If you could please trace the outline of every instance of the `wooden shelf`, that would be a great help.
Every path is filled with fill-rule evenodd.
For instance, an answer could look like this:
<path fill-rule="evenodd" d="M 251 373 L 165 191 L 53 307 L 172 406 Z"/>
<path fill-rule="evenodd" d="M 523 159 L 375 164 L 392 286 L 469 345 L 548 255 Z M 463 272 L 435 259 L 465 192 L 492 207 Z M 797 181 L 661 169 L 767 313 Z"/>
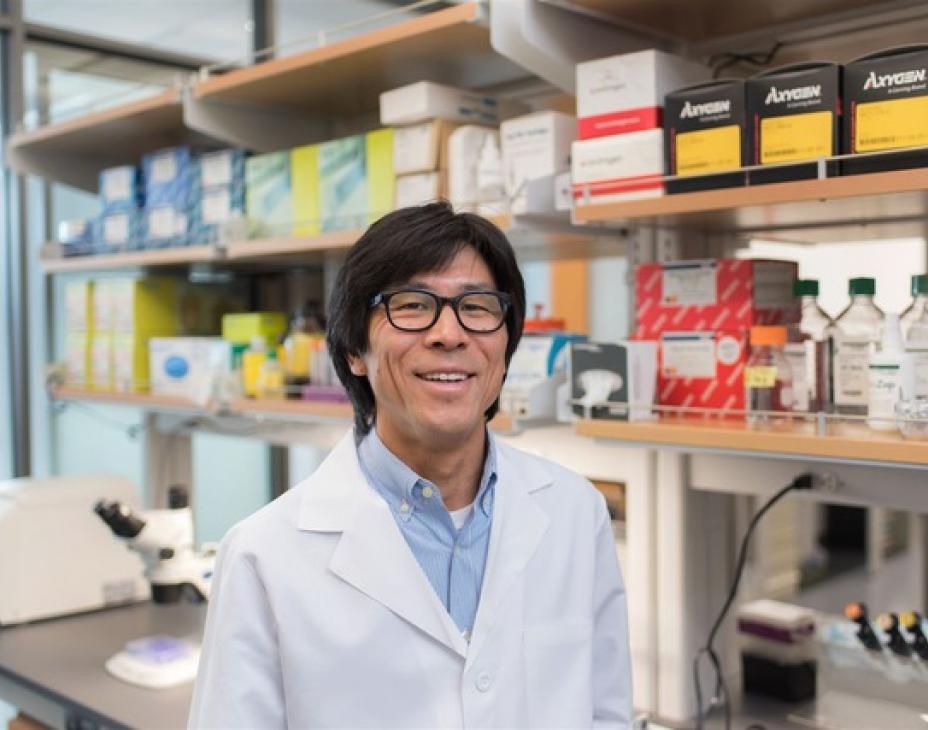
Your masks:
<path fill-rule="evenodd" d="M 768 427 L 752 427 L 743 422 L 682 419 L 671 419 L 655 422 L 630 422 L 588 419 L 576 422 L 576 430 L 580 435 L 658 446 L 670 446 L 696 450 L 706 449 L 757 455 L 820 458 L 835 460 L 928 466 L 928 441 L 905 440 L 899 435 L 876 432 L 861 424 L 829 424 L 829 435 L 816 435 L 812 423 L 789 423 Z"/>
<path fill-rule="evenodd" d="M 181 91 L 171 89 L 145 99 L 12 135 L 7 144 L 8 162 L 15 169 L 53 179 L 92 192 L 97 192 L 99 171 L 108 167 L 123 164 L 138 164 L 142 155 L 160 148 L 186 143 L 216 145 L 216 141 L 190 129 L 184 123 Z"/>
<path fill-rule="evenodd" d="M 39 259 L 40 266 L 47 273 L 54 273 L 121 269 L 139 267 L 165 267 L 213 261 L 217 259 L 217 250 L 211 246 L 189 246 L 108 254 Z"/>
<path fill-rule="evenodd" d="M 814 180 L 808 180 L 670 195 L 651 199 L 577 206 L 576 221 L 584 223 L 607 222 L 628 222 L 667 228 L 684 228 L 712 233 L 764 233 L 774 237 L 800 241 L 853 240 L 865 237 L 874 238 L 885 235 L 918 236 L 925 235 L 928 215 L 928 169 L 923 168 Z M 866 229 L 868 236 L 862 236 L 860 229 Z"/>
<path fill-rule="evenodd" d="M 154 410 L 199 410 L 199 406 L 187 399 L 178 397 L 135 392 L 122 392 L 94 390 L 88 388 L 68 385 L 56 388 L 50 393 L 55 400 L 85 401 L 96 402 L 114 405 L 129 405 Z"/>
<path fill-rule="evenodd" d="M 229 260 L 252 260 L 280 256 L 288 256 L 345 250 L 351 247 L 364 232 L 359 230 L 324 233 L 310 237 L 282 237 L 236 242 L 227 245 L 225 258 Z"/>
<path fill-rule="evenodd" d="M 525 77 L 526 72 L 497 54 L 491 47 L 488 27 L 481 23 L 481 3 L 468 2 L 368 32 L 291 56 L 271 60 L 205 80 L 195 87 L 194 94 L 197 99 L 323 112 L 329 117 L 352 117 L 378 110 L 380 92 L 426 79 L 438 82 L 471 87 L 488 85 Z"/>
<path fill-rule="evenodd" d="M 228 404 L 228 412 L 235 414 L 263 415 L 275 417 L 290 417 L 300 420 L 308 418 L 341 419 L 349 421 L 353 418 L 352 406 L 348 403 L 319 402 L 300 400 L 273 400 L 251 399 L 236 399 Z"/>

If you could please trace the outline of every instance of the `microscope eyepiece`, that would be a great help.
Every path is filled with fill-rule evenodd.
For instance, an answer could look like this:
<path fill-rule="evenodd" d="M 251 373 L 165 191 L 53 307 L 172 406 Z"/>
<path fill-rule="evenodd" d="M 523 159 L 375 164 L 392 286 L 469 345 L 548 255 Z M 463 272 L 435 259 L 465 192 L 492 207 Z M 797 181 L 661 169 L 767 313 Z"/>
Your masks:
<path fill-rule="evenodd" d="M 134 514 L 130 509 L 120 502 L 116 501 L 99 500 L 94 507 L 94 511 L 109 527 L 116 536 L 130 539 L 136 537 L 145 526 L 146 522 Z"/>

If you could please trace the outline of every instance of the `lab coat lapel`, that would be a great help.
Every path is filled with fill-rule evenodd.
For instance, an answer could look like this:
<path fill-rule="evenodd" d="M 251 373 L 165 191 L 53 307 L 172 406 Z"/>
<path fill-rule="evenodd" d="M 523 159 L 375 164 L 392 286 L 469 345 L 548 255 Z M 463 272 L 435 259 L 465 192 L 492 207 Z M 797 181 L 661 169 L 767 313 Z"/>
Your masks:
<path fill-rule="evenodd" d="M 466 644 L 418 563 L 398 527 L 386 503 L 368 485 L 359 465 L 352 433 L 335 448 L 304 486 L 306 491 L 303 497 L 298 527 L 305 530 L 343 533 L 330 559 L 329 568 L 337 576 L 463 657 L 466 653 Z"/>
<path fill-rule="evenodd" d="M 499 443 L 498 478 L 495 495 L 488 557 L 468 660 L 468 666 L 478 654 L 499 622 L 504 602 L 512 590 L 522 578 L 522 571 L 537 549 L 548 527 L 549 517 L 535 502 L 532 493 L 551 484 L 551 479 L 536 462 Z"/>

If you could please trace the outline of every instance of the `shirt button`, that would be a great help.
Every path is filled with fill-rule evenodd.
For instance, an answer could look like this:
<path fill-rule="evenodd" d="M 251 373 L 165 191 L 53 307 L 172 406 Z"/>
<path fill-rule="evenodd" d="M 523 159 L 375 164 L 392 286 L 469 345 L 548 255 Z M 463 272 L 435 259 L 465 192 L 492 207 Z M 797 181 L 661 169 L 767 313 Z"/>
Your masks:
<path fill-rule="evenodd" d="M 476 679 L 475 684 L 476 688 L 481 692 L 486 692 L 490 689 L 491 683 L 491 678 L 489 673 L 484 671 L 479 674 Z"/>
<path fill-rule="evenodd" d="M 471 639 L 471 631 L 469 630 L 464 630 L 462 634 L 463 637 L 465 641 L 469 643 Z"/>
<path fill-rule="evenodd" d="M 410 505 L 406 502 L 405 501 L 400 504 L 399 509 L 402 513 L 408 513 L 410 510 Z"/>
<path fill-rule="evenodd" d="M 453 551 L 454 556 L 456 557 L 460 557 L 461 553 L 461 549 L 459 547 L 455 547 Z"/>
<path fill-rule="evenodd" d="M 434 491 L 431 486 L 426 486 L 422 488 L 422 496 L 425 498 L 429 498 L 434 495 Z"/>

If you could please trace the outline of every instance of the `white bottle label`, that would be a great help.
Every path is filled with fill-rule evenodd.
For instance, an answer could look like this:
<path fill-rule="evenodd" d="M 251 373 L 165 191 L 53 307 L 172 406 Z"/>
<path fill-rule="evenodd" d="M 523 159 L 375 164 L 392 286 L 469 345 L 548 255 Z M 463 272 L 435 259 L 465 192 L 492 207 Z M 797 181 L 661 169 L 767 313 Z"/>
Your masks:
<path fill-rule="evenodd" d="M 895 407 L 900 398 L 901 379 L 901 368 L 899 364 L 870 364 L 869 369 L 869 396 L 868 415 L 871 427 L 883 429 L 894 429 Z"/>
<path fill-rule="evenodd" d="M 808 369 L 807 364 L 810 356 L 806 343 L 791 343 L 784 346 L 784 355 L 790 366 L 792 377 L 792 409 L 798 411 L 808 411 L 810 407 L 810 384 L 808 380 Z M 811 357 L 815 357 L 813 349 Z"/>
<path fill-rule="evenodd" d="M 834 383 L 835 391 L 835 404 L 841 406 L 866 406 L 868 401 L 868 371 L 871 343 L 870 339 L 841 336 L 835 339 Z"/>
<path fill-rule="evenodd" d="M 928 348 L 918 347 L 907 347 L 903 372 L 903 377 L 901 398 L 908 400 L 914 398 L 928 398 Z"/>

